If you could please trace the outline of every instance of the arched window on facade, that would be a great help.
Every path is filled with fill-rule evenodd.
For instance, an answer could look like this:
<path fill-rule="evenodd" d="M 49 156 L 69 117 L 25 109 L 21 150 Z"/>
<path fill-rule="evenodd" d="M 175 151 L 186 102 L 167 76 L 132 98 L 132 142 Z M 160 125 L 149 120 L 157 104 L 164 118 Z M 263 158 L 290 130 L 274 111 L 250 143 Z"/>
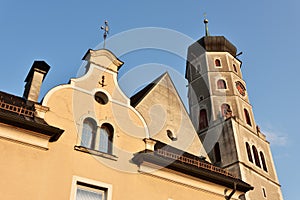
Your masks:
<path fill-rule="evenodd" d="M 225 103 L 221 105 L 221 113 L 223 117 L 228 118 L 232 116 L 232 111 L 229 105 Z"/>
<path fill-rule="evenodd" d="M 215 59 L 215 66 L 220 67 L 221 66 L 221 62 L 220 59 Z"/>
<path fill-rule="evenodd" d="M 244 109 L 244 113 L 246 121 L 247 124 L 251 126 L 252 126 L 250 117 L 249 113 L 247 109 Z"/>
<path fill-rule="evenodd" d="M 199 130 L 201 130 L 209 126 L 208 125 L 207 113 L 206 109 L 201 109 L 199 115 Z"/>
<path fill-rule="evenodd" d="M 219 143 L 217 142 L 214 147 L 215 162 L 221 162 L 221 155 Z"/>
<path fill-rule="evenodd" d="M 253 163 L 253 160 L 250 146 L 247 141 L 246 143 L 246 147 L 248 158 L 249 161 Z"/>
<path fill-rule="evenodd" d="M 113 128 L 110 124 L 106 123 L 105 123 L 101 126 L 100 131 L 99 147 L 99 151 L 111 154 L 112 152 L 113 134 L 114 131 Z"/>
<path fill-rule="evenodd" d="M 220 89 L 227 89 L 227 86 L 225 80 L 221 79 L 220 78 L 217 82 L 217 88 Z"/>
<path fill-rule="evenodd" d="M 260 161 L 259 158 L 258 152 L 255 146 L 253 144 L 252 149 L 253 153 L 256 166 L 261 167 Z"/>
<path fill-rule="evenodd" d="M 91 118 L 86 118 L 83 123 L 82 135 L 81 136 L 81 146 L 82 146 L 93 149 L 95 148 L 95 144 L 97 131 L 97 125 L 95 121 Z"/>
<path fill-rule="evenodd" d="M 266 163 L 265 158 L 263 152 L 260 151 L 260 157 L 262 162 L 262 166 L 264 171 L 268 172 Z"/>

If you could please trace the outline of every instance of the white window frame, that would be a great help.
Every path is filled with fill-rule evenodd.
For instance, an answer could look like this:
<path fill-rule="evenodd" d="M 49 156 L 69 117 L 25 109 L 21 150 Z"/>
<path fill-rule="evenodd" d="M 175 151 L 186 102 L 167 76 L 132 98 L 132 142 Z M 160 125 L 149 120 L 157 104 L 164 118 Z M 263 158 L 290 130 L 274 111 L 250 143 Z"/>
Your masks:
<path fill-rule="evenodd" d="M 216 78 L 215 81 L 216 89 L 219 91 L 228 91 L 229 90 L 228 85 L 228 83 L 225 77 L 219 77 L 221 78 Z M 222 89 L 223 88 L 218 88 L 218 82 L 219 80 L 223 80 L 225 83 L 226 88 Z"/>
<path fill-rule="evenodd" d="M 106 197 L 105 200 L 112 200 L 112 185 L 110 184 L 105 183 L 98 181 L 90 179 L 77 176 L 73 176 L 72 183 L 70 198 L 70 200 L 76 200 L 77 190 L 78 183 L 86 183 L 84 184 L 92 185 L 97 187 L 104 188 L 106 190 L 105 195 L 106 193 Z"/>
<path fill-rule="evenodd" d="M 219 57 L 214 57 L 213 63 L 215 68 L 222 68 L 223 67 L 222 63 L 222 59 Z M 220 66 L 217 66 L 215 62 L 217 61 L 215 60 L 219 60 L 220 62 Z"/>

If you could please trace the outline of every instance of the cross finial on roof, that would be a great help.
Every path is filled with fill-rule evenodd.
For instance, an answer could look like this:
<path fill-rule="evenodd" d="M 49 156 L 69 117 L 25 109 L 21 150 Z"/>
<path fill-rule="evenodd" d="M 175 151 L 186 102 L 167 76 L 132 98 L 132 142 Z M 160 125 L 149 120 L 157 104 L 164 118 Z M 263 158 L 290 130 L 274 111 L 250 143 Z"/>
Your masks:
<path fill-rule="evenodd" d="M 109 29 L 108 22 L 106 19 L 104 23 L 106 24 L 103 26 L 101 26 L 101 29 L 104 30 L 103 37 L 104 39 L 103 48 L 105 48 L 105 44 L 107 36 L 109 32 Z"/>

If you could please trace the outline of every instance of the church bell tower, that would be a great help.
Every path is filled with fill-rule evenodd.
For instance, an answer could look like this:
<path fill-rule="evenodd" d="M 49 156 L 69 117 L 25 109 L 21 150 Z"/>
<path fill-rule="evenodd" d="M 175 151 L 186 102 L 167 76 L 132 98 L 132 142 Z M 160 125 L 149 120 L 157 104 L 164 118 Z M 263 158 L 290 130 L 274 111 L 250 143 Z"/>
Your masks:
<path fill-rule="evenodd" d="M 255 200 L 265 199 L 276 200 L 283 200 L 282 195 L 271 152 L 270 145 L 265 136 L 256 124 L 251 106 L 245 81 L 243 80 L 241 68 L 242 62 L 237 57 L 242 53 L 237 53 L 237 48 L 228 40 L 223 36 L 210 36 L 208 30 L 208 20 L 204 19 L 206 35 L 191 45 L 188 49 L 186 72 L 185 76 L 188 81 L 189 90 L 188 92 L 190 116 L 195 127 L 211 160 L 214 164 L 227 170 L 239 178 L 253 186 L 254 190 L 249 192 L 240 199 Z"/>

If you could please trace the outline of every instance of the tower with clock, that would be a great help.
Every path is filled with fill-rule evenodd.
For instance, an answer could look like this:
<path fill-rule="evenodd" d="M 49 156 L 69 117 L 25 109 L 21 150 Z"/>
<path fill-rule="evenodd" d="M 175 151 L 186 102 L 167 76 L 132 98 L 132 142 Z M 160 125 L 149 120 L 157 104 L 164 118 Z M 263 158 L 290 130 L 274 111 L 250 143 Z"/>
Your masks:
<path fill-rule="evenodd" d="M 237 57 L 242 53 L 237 53 L 237 48 L 228 40 L 223 36 L 210 36 L 208 32 L 208 20 L 204 19 L 206 35 L 191 45 L 188 50 L 186 72 L 185 76 L 188 81 L 188 87 L 189 110 L 191 119 L 198 134 L 201 139 L 210 159 L 214 164 L 223 168 L 234 174 L 235 176 L 252 185 L 254 189 L 241 198 L 249 200 L 266 199 L 279 200 L 283 199 L 271 152 L 270 145 L 265 136 L 255 122 L 251 104 L 250 104 L 245 82 L 242 77 L 242 73 L 241 69 L 242 63 Z"/>

